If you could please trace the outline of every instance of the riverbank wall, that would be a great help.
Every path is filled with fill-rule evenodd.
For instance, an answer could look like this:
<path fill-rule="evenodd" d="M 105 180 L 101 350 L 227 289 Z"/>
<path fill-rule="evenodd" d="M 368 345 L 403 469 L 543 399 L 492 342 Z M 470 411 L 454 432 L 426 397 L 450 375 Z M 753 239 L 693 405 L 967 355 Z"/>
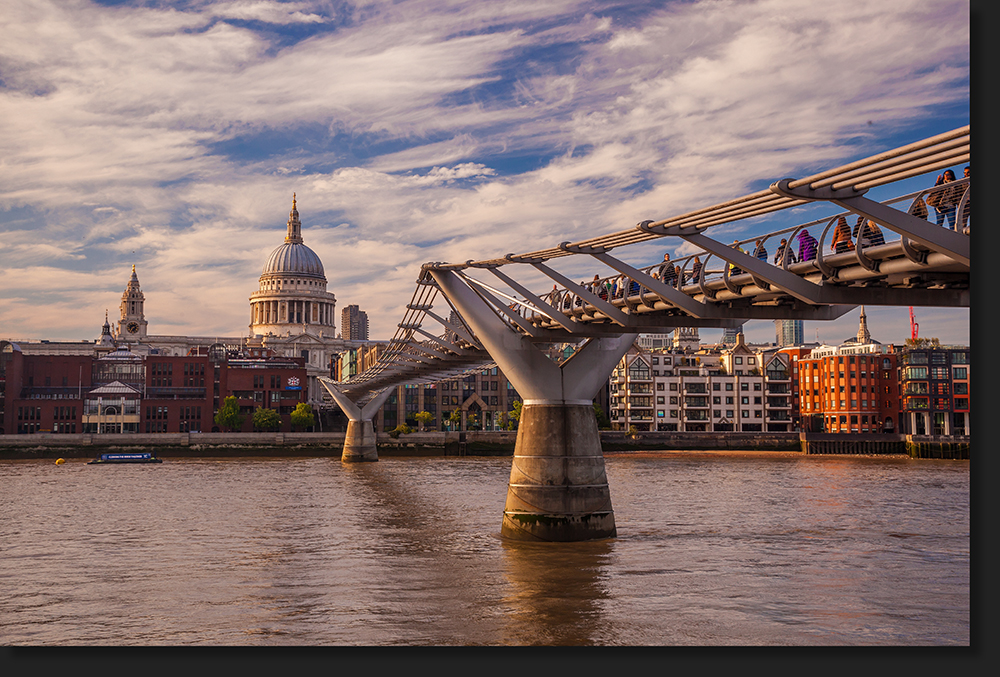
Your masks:
<path fill-rule="evenodd" d="M 0 435 L 0 458 L 92 458 L 102 453 L 118 451 L 155 451 L 159 457 L 236 457 L 241 456 L 340 457 L 346 433 L 202 433 L 62 434 Z M 762 433 L 715 432 L 705 433 L 650 432 L 630 435 L 620 431 L 601 431 L 602 449 L 615 452 L 664 450 L 709 451 L 745 450 L 795 452 L 811 455 L 905 455 L 914 458 L 943 459 L 970 459 L 970 437 L 921 436 L 884 434 Z M 513 454 L 517 433 L 508 431 L 435 432 L 416 432 L 395 436 L 383 432 L 378 435 L 379 456 L 509 456 Z"/>

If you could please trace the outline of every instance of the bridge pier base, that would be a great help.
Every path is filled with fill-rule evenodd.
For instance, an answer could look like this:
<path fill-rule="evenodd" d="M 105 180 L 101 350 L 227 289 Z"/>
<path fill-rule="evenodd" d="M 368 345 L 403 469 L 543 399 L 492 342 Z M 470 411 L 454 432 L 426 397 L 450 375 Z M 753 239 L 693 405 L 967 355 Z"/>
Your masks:
<path fill-rule="evenodd" d="M 371 420 L 349 420 L 341 460 L 345 462 L 367 462 L 378 461 L 377 444 L 377 437 Z"/>
<path fill-rule="evenodd" d="M 566 405 L 556 404 L 534 404 L 529 401 L 522 408 L 501 530 L 501 536 L 518 540 L 547 541 L 577 541 L 613 537 L 617 535 L 597 423 L 591 403 Z"/>

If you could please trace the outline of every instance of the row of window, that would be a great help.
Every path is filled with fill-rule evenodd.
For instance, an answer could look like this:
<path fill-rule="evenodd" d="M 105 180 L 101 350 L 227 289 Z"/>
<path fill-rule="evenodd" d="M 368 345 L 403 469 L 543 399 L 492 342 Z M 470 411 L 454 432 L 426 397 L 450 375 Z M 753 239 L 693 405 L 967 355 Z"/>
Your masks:
<path fill-rule="evenodd" d="M 929 374 L 931 379 L 940 380 L 946 380 L 950 378 L 957 380 L 968 380 L 968 367 L 952 367 L 950 376 L 948 367 L 933 366 L 929 368 L 927 367 L 909 366 L 902 369 L 902 378 L 905 380 L 912 380 L 927 379 Z"/>
<path fill-rule="evenodd" d="M 168 406 L 147 406 L 145 409 L 145 418 L 148 420 L 164 420 L 168 418 Z M 179 407 L 179 414 L 181 419 L 190 420 L 201 420 L 201 406 L 186 406 L 184 407 Z M 154 430 L 146 432 L 159 432 Z"/>
<path fill-rule="evenodd" d="M 952 399 L 948 398 L 911 397 L 905 397 L 904 404 L 904 409 L 911 410 L 921 410 L 930 409 L 931 402 L 933 402 L 935 410 L 948 410 L 953 408 L 950 406 Z M 969 398 L 965 397 L 955 397 L 953 400 L 955 410 L 969 410 Z"/>
<path fill-rule="evenodd" d="M 904 355 L 904 363 L 911 364 L 928 364 L 928 352 L 913 351 Z M 942 351 L 934 351 L 930 353 L 930 363 L 935 364 L 947 364 L 949 353 Z M 968 353 L 964 351 L 950 352 L 951 364 L 968 364 Z"/>

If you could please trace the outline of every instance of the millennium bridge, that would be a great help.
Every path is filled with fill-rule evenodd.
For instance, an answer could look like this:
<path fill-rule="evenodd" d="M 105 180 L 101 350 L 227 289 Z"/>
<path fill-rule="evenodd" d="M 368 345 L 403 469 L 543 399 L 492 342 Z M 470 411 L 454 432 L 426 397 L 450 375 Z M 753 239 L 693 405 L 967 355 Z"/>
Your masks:
<path fill-rule="evenodd" d="M 344 381 L 319 379 L 349 419 L 342 461 L 375 461 L 378 457 L 372 418 L 397 385 L 436 382 L 497 365 L 524 398 L 501 529 L 505 538 L 569 542 L 617 535 L 598 429 L 591 402 L 640 332 L 668 332 L 678 327 L 736 327 L 748 320 L 834 320 L 859 305 L 970 307 L 970 177 L 880 201 L 865 197 L 870 190 L 966 163 L 970 158 L 970 126 L 964 127 L 807 177 L 774 181 L 768 189 L 670 218 L 642 221 L 632 228 L 577 242 L 563 242 L 545 249 L 486 260 L 457 263 L 432 262 L 422 265 L 411 300 L 393 338 L 372 366 Z M 709 236 L 713 229 L 811 203 L 829 205 L 822 218 L 727 244 Z M 926 204 L 938 192 L 956 208 L 948 228 L 929 221 Z M 696 252 L 668 262 L 659 260 L 667 237 L 690 243 Z M 542 346 L 555 343 L 576 345 L 575 353 L 558 364 L 547 356 Z M 837 230 L 860 224 L 851 248 L 834 248 Z M 639 260 L 652 246 L 654 264 L 636 267 L 623 260 L 620 250 Z M 570 257 L 575 276 L 557 271 L 552 262 Z M 574 283 L 585 267 L 594 277 Z M 553 288 L 531 290 L 540 278 Z M 771 253 L 767 258 L 754 256 L 759 246 Z"/>

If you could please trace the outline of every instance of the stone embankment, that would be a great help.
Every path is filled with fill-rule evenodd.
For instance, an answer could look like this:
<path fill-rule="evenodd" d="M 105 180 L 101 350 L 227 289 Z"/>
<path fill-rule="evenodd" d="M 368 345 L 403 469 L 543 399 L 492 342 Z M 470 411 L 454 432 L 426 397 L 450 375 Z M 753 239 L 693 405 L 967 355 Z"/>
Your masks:
<path fill-rule="evenodd" d="M 342 454 L 345 432 L 325 433 L 212 433 L 60 434 L 0 435 L 0 458 L 89 458 L 108 451 L 153 450 L 161 457 L 179 456 L 234 456 L 338 457 Z M 774 451 L 829 455 L 905 455 L 915 458 L 970 459 L 970 437 L 797 433 L 680 433 L 654 432 L 631 435 L 625 432 L 601 431 L 601 442 L 605 452 L 667 450 L 706 451 Z M 467 432 L 416 432 L 395 437 L 383 432 L 378 435 L 379 456 L 512 456 L 517 432 L 497 431 L 471 431 Z"/>

